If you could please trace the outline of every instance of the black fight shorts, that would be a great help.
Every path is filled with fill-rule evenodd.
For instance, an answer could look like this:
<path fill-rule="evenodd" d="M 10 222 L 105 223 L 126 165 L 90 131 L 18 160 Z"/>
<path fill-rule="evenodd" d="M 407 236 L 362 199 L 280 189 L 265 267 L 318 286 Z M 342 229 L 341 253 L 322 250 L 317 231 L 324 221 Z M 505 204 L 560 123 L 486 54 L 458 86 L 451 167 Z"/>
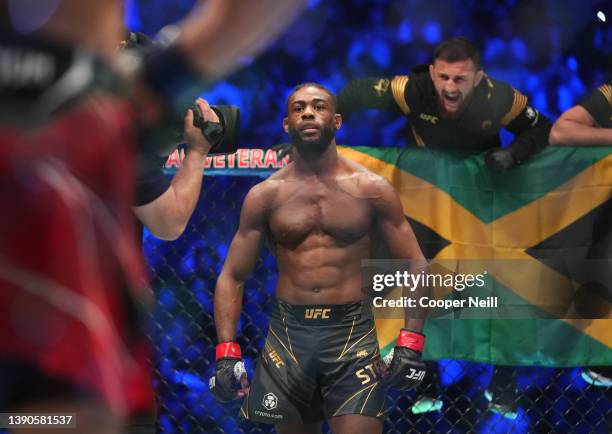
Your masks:
<path fill-rule="evenodd" d="M 347 414 L 360 414 L 381 418 L 384 412 L 385 390 L 380 381 L 379 368 L 381 361 L 371 309 L 366 301 L 344 305 L 291 305 L 279 301 L 273 313 L 265 346 L 260 356 L 249 394 L 245 399 L 241 411 L 241 416 L 255 421 L 274 424 L 291 423 L 309 423 Z"/>

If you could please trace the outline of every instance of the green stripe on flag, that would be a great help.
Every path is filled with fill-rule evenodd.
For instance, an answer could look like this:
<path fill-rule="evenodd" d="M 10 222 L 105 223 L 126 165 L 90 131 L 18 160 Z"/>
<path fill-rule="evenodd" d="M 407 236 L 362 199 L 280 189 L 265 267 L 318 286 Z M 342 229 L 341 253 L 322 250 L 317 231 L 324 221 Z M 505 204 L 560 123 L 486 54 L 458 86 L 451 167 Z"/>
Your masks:
<path fill-rule="evenodd" d="M 547 148 L 524 163 L 505 173 L 496 173 L 489 170 L 484 164 L 483 154 L 450 153 L 424 148 L 384 148 L 354 147 L 352 149 L 389 163 L 426 181 L 452 196 L 454 200 L 467 209 L 484 222 L 488 223 L 535 200 L 558 187 L 586 168 L 612 153 L 612 147 L 573 148 L 569 147 Z M 504 197 L 500 201 L 500 192 Z"/>

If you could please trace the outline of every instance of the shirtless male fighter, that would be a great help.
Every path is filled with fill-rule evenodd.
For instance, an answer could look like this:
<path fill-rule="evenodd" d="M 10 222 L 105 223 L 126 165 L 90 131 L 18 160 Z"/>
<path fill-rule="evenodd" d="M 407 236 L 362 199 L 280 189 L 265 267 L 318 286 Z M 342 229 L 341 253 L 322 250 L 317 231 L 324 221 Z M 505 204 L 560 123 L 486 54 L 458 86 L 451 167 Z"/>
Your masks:
<path fill-rule="evenodd" d="M 278 433 L 303 433 L 320 432 L 322 419 L 326 419 L 334 433 L 382 433 L 386 386 L 409 390 L 424 377 L 425 366 L 421 360 L 424 343 L 422 314 L 408 311 L 388 368 L 382 365 L 370 306 L 361 273 L 361 260 L 371 257 L 372 246 L 383 238 L 392 259 L 423 260 L 423 256 L 412 229 L 404 216 L 399 198 L 391 185 L 381 177 L 338 155 L 334 136 L 343 121 L 336 111 L 336 100 L 332 92 L 317 83 L 306 83 L 297 86 L 287 100 L 288 115 L 282 124 L 296 150 L 293 162 L 250 190 L 242 207 L 240 223 L 217 283 L 214 302 L 215 320 L 218 338 L 215 376 L 211 378 L 210 387 L 217 398 L 225 401 L 245 396 L 241 413 L 246 419 L 275 424 Z M 267 237 L 278 261 L 277 305 L 272 315 L 269 332 L 252 384 L 248 386 L 235 333 L 242 306 L 244 284 L 257 259 L 260 246 Z"/>

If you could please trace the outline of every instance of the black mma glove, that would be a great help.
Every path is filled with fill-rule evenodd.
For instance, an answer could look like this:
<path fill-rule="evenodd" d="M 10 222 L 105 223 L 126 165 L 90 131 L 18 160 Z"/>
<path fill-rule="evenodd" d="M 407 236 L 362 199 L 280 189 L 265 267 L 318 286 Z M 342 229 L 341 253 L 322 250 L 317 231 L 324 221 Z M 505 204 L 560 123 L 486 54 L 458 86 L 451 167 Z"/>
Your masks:
<path fill-rule="evenodd" d="M 218 401 L 225 402 L 231 401 L 240 397 L 239 390 L 248 388 L 248 381 L 246 375 L 246 371 L 242 359 L 240 346 L 234 342 L 224 342 L 216 346 L 216 363 L 214 376 L 209 379 L 209 388 L 213 395 Z"/>
<path fill-rule="evenodd" d="M 426 371 L 426 365 L 421 359 L 424 346 L 425 338 L 423 334 L 402 328 L 395 347 L 387 354 L 383 360 L 388 367 L 385 379 L 386 384 L 400 390 L 408 390 L 415 387 L 424 379 Z"/>
<path fill-rule="evenodd" d="M 517 164 L 518 162 L 512 153 L 510 149 L 501 149 L 493 149 L 488 151 L 485 156 L 485 162 L 488 168 L 494 171 L 502 172 L 509 169 Z"/>

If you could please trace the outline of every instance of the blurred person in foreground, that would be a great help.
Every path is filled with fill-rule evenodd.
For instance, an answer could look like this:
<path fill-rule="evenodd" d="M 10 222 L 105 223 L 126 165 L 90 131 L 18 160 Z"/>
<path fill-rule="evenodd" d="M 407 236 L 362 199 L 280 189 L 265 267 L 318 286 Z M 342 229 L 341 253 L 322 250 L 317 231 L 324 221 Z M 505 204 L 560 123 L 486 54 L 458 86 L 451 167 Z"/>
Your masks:
<path fill-rule="evenodd" d="M 126 62 L 116 50 L 122 36 L 123 1 L 115 0 L 72 0 L 44 1 L 35 3 L 0 0 L 0 171 L 2 196 L 10 205 L 0 215 L 0 264 L 0 412 L 74 413 L 79 433 L 118 433 L 125 417 L 143 397 L 133 396 L 148 387 L 147 367 L 135 363 L 133 342 L 142 342 L 138 310 L 145 294 L 142 267 L 133 231 L 132 211 L 136 149 L 168 145 L 163 133 L 166 123 L 182 122 L 187 107 L 211 83 L 230 72 L 242 57 L 254 55 L 296 15 L 303 2 L 209 0 L 198 3 L 181 25 L 177 40 L 142 63 Z M 74 428 L 55 428 L 52 432 L 74 432 Z M 18 432 L 30 432 L 28 427 L 20 427 Z M 46 430 L 36 427 L 31 431 L 40 433 Z"/>

